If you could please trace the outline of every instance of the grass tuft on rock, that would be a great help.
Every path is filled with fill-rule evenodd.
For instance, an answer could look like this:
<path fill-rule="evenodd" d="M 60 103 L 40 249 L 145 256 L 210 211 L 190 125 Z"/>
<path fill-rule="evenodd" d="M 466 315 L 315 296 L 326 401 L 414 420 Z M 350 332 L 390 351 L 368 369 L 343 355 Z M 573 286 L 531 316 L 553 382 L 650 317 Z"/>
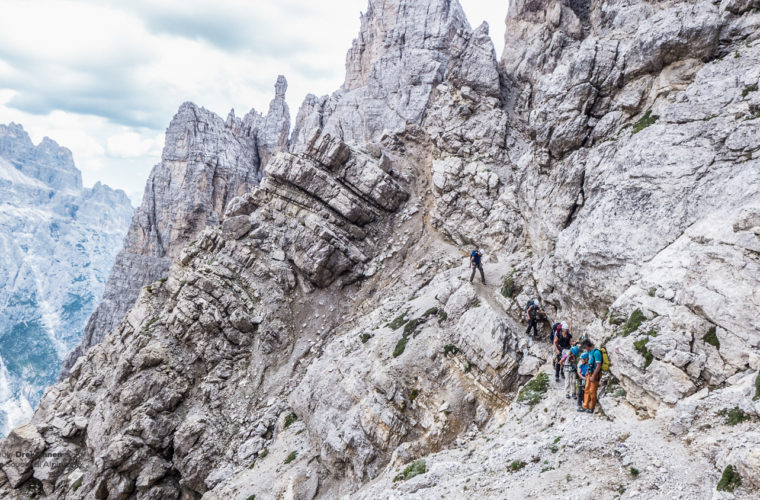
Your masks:
<path fill-rule="evenodd" d="M 508 469 L 511 472 L 516 472 L 522 469 L 526 466 L 525 462 L 521 460 L 514 460 L 509 464 Z"/>
<path fill-rule="evenodd" d="M 703 340 L 707 343 L 714 346 L 718 349 L 720 348 L 720 343 L 716 333 L 716 326 L 713 325 L 703 337 Z"/>
<path fill-rule="evenodd" d="M 755 394 L 753 398 L 753 401 L 760 400 L 760 371 L 758 371 L 758 375 L 756 376 L 755 383 Z"/>
<path fill-rule="evenodd" d="M 630 474 L 634 477 L 638 477 L 640 473 L 640 472 L 637 468 L 633 467 L 630 467 Z"/>
<path fill-rule="evenodd" d="M 640 309 L 635 309 L 631 314 L 625 324 L 622 331 L 622 335 L 626 337 L 637 330 L 640 326 L 642 322 L 646 320 L 646 318 Z"/>
<path fill-rule="evenodd" d="M 632 134 L 635 134 L 655 123 L 659 119 L 659 115 L 652 115 L 651 110 L 647 110 L 643 117 L 636 122 L 634 124 L 632 128 Z"/>
<path fill-rule="evenodd" d="M 400 328 L 408 321 L 406 318 L 406 312 L 404 312 L 389 323 L 388 322 L 388 327 L 392 330 L 396 330 Z"/>
<path fill-rule="evenodd" d="M 741 479 L 738 473 L 735 469 L 734 466 L 729 464 L 724 469 L 721 478 L 718 483 L 716 489 L 719 491 L 723 491 L 732 492 L 738 487 L 742 484 Z"/>
<path fill-rule="evenodd" d="M 408 337 L 404 335 L 399 340 L 396 345 L 393 352 L 393 356 L 394 358 L 400 356 L 404 352 L 408 339 Z"/>
<path fill-rule="evenodd" d="M 373 336 L 370 334 L 365 332 L 360 335 L 361 342 L 364 343 L 368 342 L 368 340 Z"/>
<path fill-rule="evenodd" d="M 445 355 L 451 354 L 455 355 L 459 353 L 459 349 L 455 346 L 452 344 L 448 344 L 444 345 L 443 351 Z"/>
<path fill-rule="evenodd" d="M 446 312 L 443 308 L 440 308 L 438 312 L 438 323 L 439 325 L 445 321 L 447 320 L 448 316 Z"/>
<path fill-rule="evenodd" d="M 284 422 L 284 428 L 286 429 L 296 421 L 298 420 L 298 418 L 296 414 L 292 412 L 286 416 Z"/>
<path fill-rule="evenodd" d="M 521 287 L 515 283 L 514 274 L 515 270 L 513 269 L 508 276 L 506 276 L 503 280 L 501 288 L 501 294 L 506 298 L 513 298 L 519 294 L 521 290 Z"/>
<path fill-rule="evenodd" d="M 288 464 L 295 460 L 297 456 L 297 451 L 292 451 L 286 458 L 284 462 L 284 464 Z"/>
<path fill-rule="evenodd" d="M 614 326 L 618 326 L 624 323 L 626 318 L 618 316 L 613 313 L 610 313 L 609 319 L 609 323 Z"/>
<path fill-rule="evenodd" d="M 420 324 L 424 322 L 424 318 L 417 318 L 408 321 L 404 327 L 403 334 L 406 337 L 415 333 L 417 328 Z"/>
<path fill-rule="evenodd" d="M 434 306 L 430 308 L 424 312 L 423 317 L 428 317 L 428 316 L 437 314 L 439 310 L 439 308 Z"/>
<path fill-rule="evenodd" d="M 758 86 L 756 83 L 754 84 L 747 85 L 743 88 L 742 93 L 742 97 L 744 98 L 751 92 L 757 91 L 758 90 Z"/>
<path fill-rule="evenodd" d="M 426 473 L 426 464 L 424 460 L 420 459 L 414 462 L 406 467 L 403 471 L 394 478 L 394 481 L 407 480 L 419 475 Z"/>
<path fill-rule="evenodd" d="M 530 406 L 534 406 L 539 403 L 547 391 L 549 384 L 549 376 L 544 372 L 540 372 L 521 389 L 518 395 L 518 402 L 523 402 L 529 404 Z"/>
<path fill-rule="evenodd" d="M 746 414 L 739 406 L 729 409 L 724 408 L 718 412 L 718 414 L 725 417 L 725 424 L 731 426 L 737 425 L 742 422 L 750 419 L 750 415 Z"/>
<path fill-rule="evenodd" d="M 653 354 L 647 349 L 646 345 L 651 337 L 647 336 L 633 343 L 633 345 L 635 350 L 645 358 L 645 362 L 644 367 L 648 367 L 652 362 L 654 358 Z"/>

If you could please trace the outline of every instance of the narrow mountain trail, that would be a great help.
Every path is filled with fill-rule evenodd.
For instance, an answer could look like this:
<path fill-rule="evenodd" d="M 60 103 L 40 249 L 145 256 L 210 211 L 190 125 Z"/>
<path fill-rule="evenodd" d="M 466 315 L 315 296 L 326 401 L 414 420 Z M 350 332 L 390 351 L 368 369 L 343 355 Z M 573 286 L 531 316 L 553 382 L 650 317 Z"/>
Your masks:
<path fill-rule="evenodd" d="M 497 413 L 484 431 L 471 430 L 460 437 L 457 447 L 426 457 L 427 473 L 400 483 L 391 483 L 386 480 L 373 482 L 356 494 L 355 498 L 370 499 L 383 490 L 382 498 L 428 499 L 433 498 L 455 499 L 470 496 L 485 498 L 515 498 L 580 500 L 587 498 L 621 499 L 634 498 L 651 499 L 739 498 L 715 492 L 716 476 L 692 474 L 694 470 L 710 466 L 705 457 L 689 453 L 683 442 L 666 433 L 656 420 L 637 413 L 624 399 L 619 386 L 600 387 L 600 411 L 593 414 L 577 412 L 575 399 L 565 399 L 564 380 L 555 383 L 550 361 L 540 369 L 549 375 L 548 389 L 542 400 L 534 406 L 517 402 Z"/>

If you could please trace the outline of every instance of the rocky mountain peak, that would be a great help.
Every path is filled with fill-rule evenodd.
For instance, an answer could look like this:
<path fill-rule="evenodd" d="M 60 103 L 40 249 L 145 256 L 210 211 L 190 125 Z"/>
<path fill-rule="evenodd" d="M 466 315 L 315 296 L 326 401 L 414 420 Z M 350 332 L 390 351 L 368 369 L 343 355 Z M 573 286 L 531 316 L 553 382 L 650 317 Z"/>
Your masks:
<path fill-rule="evenodd" d="M 359 143 L 376 140 L 386 131 L 395 131 L 420 122 L 434 86 L 442 80 L 452 57 L 450 47 L 453 38 L 459 33 L 470 31 L 470 26 L 457 0 L 436 0 L 429 2 L 419 2 L 404 0 L 378 1 L 371 0 L 361 19 L 361 29 L 346 57 L 346 77 L 341 89 L 317 105 L 314 98 L 307 97 L 299 112 L 303 122 L 319 123 L 326 132 L 349 143 Z M 305 137 L 295 133 L 292 147 L 299 150 Z"/>
<path fill-rule="evenodd" d="M 0 155 L 13 163 L 18 170 L 31 177 L 39 180 L 56 189 L 71 189 L 77 191 L 82 189 L 81 172 L 76 168 L 71 151 L 45 136 L 36 147 L 27 133 L 20 124 L 11 123 L 7 125 L 0 125 Z"/>
<path fill-rule="evenodd" d="M 0 247 L 3 251 L 0 257 L 0 434 L 5 435 L 15 426 L 29 418 L 44 389 L 55 380 L 62 358 L 78 341 L 87 318 L 96 306 L 132 214 L 132 207 L 125 193 L 97 182 L 92 188 L 81 188 L 81 176 L 69 151 L 46 137 L 36 147 L 21 125 L 0 125 Z"/>
<path fill-rule="evenodd" d="M 173 258 L 205 228 L 219 224 L 225 207 L 233 198 L 253 189 L 262 178 L 264 162 L 278 151 L 287 149 L 290 118 L 284 95 L 287 83 L 283 76 L 277 79 L 274 98 L 266 116 L 252 110 L 239 120 L 231 110 L 226 121 L 216 114 L 191 102 L 182 103 L 167 128 L 161 162 L 153 168 L 147 181 L 142 203 L 135 213 L 121 251 L 117 257 L 100 305 L 90 319 L 84 331 L 82 344 L 72 351 L 64 365 L 62 377 L 83 352 L 100 341 L 106 333 L 119 324 L 136 299 L 141 287 L 166 275 Z"/>

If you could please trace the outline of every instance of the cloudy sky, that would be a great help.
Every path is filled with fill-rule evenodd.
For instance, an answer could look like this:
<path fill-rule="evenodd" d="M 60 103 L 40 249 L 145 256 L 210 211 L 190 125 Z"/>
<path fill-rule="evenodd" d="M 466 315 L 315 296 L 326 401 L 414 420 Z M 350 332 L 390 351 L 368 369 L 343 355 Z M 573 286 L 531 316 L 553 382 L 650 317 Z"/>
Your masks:
<path fill-rule="evenodd" d="M 0 123 L 16 122 L 23 125 L 36 143 L 46 135 L 72 150 L 87 186 L 99 181 L 125 190 L 135 200 L 139 199 L 150 168 L 159 161 L 165 128 L 181 102 L 191 100 L 224 116 L 233 107 L 240 117 L 252 107 L 266 111 L 277 74 L 285 74 L 289 83 L 287 98 L 293 117 L 307 92 L 324 95 L 337 89 L 343 81 L 345 54 L 359 29 L 359 13 L 366 8 L 367 0 L 139 0 L 0 0 Z M 473 27 L 486 19 L 500 53 L 508 0 L 460 0 Z"/>

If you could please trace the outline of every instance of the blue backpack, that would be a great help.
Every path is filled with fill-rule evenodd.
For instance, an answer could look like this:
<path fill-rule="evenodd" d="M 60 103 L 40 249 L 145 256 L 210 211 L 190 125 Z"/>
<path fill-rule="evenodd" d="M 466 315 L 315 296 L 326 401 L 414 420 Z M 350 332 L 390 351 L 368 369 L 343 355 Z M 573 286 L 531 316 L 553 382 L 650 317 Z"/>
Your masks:
<path fill-rule="evenodd" d="M 554 344 L 553 343 L 556 335 L 557 336 L 558 335 L 561 328 L 562 322 L 558 322 L 553 324 L 551 329 L 550 336 L 550 343 Z"/>

